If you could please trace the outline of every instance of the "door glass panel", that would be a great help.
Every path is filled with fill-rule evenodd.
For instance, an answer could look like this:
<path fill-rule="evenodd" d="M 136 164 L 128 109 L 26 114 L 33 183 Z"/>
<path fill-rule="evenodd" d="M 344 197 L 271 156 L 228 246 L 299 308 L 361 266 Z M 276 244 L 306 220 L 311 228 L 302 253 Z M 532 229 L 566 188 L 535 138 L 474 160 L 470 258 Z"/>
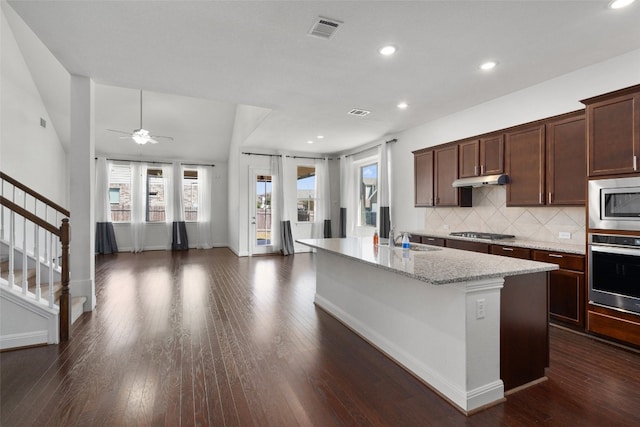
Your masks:
<path fill-rule="evenodd" d="M 272 180 L 270 175 L 256 175 L 256 205 L 255 232 L 256 246 L 262 246 L 271 245 L 271 206 Z"/>

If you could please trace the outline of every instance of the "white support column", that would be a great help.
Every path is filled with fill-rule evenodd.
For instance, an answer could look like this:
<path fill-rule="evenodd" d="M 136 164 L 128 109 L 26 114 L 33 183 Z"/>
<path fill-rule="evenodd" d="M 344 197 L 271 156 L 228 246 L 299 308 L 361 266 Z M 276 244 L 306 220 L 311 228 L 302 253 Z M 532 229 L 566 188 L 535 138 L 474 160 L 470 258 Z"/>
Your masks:
<path fill-rule="evenodd" d="M 71 136 L 71 147 L 68 157 L 68 165 L 70 172 L 70 233 L 71 237 L 70 248 L 70 292 L 72 296 L 87 296 L 87 301 L 84 306 L 84 311 L 92 311 L 95 307 L 96 302 L 95 293 L 95 264 L 94 183 L 95 179 L 94 170 L 94 83 L 89 77 L 71 75 Z"/>

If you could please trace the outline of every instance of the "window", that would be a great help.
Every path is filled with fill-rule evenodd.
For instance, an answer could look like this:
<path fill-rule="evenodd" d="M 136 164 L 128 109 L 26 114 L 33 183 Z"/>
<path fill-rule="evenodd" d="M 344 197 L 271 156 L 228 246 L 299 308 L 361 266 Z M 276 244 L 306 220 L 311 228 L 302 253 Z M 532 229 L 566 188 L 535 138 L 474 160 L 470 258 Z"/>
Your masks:
<path fill-rule="evenodd" d="M 146 217 L 147 222 L 165 222 L 164 182 L 161 169 L 147 169 L 147 184 Z"/>
<path fill-rule="evenodd" d="M 360 187 L 360 193 L 359 197 L 360 209 L 360 221 L 359 225 L 364 226 L 376 226 L 377 222 L 378 200 L 377 196 L 378 176 L 378 165 L 377 163 L 361 166 L 359 175 Z"/>
<path fill-rule="evenodd" d="M 197 221 L 198 213 L 198 175 L 196 170 L 185 170 L 183 178 L 183 192 L 184 214 L 185 221 Z"/>
<path fill-rule="evenodd" d="M 127 165 L 112 165 L 110 172 L 109 193 L 111 216 L 112 222 L 131 222 L 131 168 Z"/>
<path fill-rule="evenodd" d="M 120 200 L 120 189 L 118 188 L 109 188 L 109 200 L 110 204 L 119 204 Z"/>
<path fill-rule="evenodd" d="M 316 177 L 315 175 L 316 171 L 314 166 L 297 166 L 297 212 L 298 222 L 313 222 L 315 218 L 316 192 Z"/>

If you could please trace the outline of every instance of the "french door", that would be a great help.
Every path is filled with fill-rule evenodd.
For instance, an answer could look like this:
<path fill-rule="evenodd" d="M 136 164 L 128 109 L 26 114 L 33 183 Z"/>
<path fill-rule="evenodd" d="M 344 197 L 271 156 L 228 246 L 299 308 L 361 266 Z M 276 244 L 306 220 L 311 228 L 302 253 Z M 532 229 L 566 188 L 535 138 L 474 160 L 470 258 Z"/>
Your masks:
<path fill-rule="evenodd" d="M 273 250 L 272 227 L 272 178 L 270 170 L 266 169 L 252 169 L 250 176 L 250 189 L 249 212 L 250 216 L 249 220 L 250 224 L 249 231 L 249 250 L 251 255 L 271 253 Z"/>

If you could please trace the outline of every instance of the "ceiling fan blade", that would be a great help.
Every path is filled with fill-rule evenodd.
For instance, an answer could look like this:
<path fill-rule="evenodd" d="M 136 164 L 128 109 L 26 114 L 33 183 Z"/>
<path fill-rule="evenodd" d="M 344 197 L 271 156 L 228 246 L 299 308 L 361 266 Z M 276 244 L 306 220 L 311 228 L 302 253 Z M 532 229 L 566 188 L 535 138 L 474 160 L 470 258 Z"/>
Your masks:
<path fill-rule="evenodd" d="M 152 138 L 149 138 L 148 142 L 152 144 L 157 144 L 158 142 L 158 141 Z"/>
<path fill-rule="evenodd" d="M 131 133 L 132 132 L 127 132 L 118 130 L 110 129 L 105 129 L 108 131 L 124 134 L 129 135 L 130 137 Z"/>
<path fill-rule="evenodd" d="M 130 135 L 126 136 L 120 136 L 119 139 L 132 139 L 132 136 Z"/>
<path fill-rule="evenodd" d="M 173 137 L 165 136 L 156 135 L 152 135 L 153 138 L 160 138 L 167 139 L 171 141 L 175 140 L 174 139 Z"/>

